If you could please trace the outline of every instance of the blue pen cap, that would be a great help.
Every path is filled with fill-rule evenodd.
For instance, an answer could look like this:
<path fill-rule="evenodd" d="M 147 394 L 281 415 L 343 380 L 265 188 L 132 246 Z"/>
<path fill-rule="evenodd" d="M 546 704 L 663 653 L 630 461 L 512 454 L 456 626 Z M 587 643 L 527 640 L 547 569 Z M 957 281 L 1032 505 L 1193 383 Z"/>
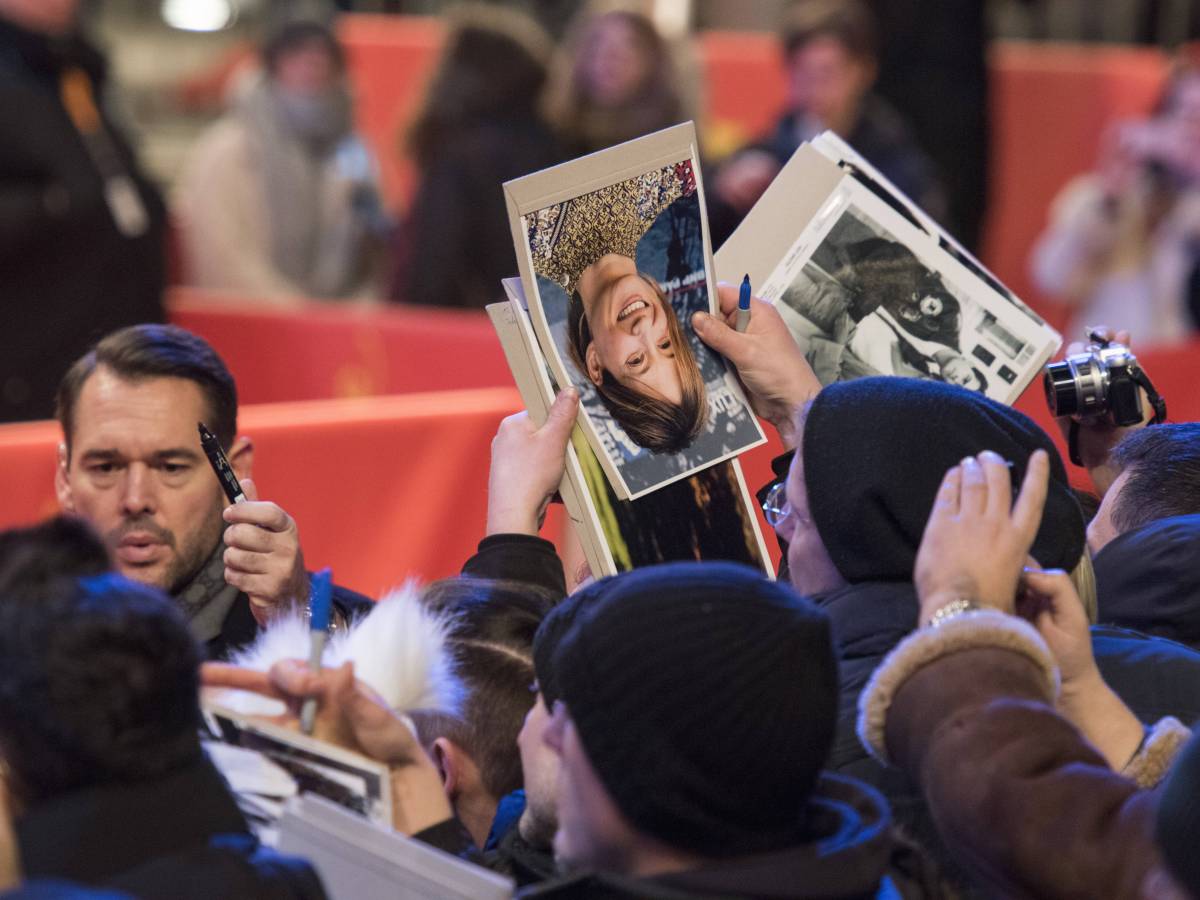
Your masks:
<path fill-rule="evenodd" d="M 325 567 L 311 577 L 310 610 L 310 629 L 314 631 L 325 631 L 329 628 L 332 604 L 332 575 L 331 568 Z"/>

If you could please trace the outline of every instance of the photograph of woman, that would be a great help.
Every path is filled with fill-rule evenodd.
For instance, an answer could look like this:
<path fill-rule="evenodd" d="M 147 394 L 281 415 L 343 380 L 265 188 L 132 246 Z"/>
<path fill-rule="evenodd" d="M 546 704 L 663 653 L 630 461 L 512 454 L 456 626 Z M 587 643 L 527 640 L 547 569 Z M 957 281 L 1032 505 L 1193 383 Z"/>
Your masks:
<path fill-rule="evenodd" d="M 708 415 L 705 383 L 682 327 L 663 290 L 654 279 L 638 270 L 634 259 L 618 254 L 607 254 L 585 269 L 568 307 L 568 347 L 573 364 L 590 379 L 611 415 L 637 444 L 656 452 L 678 452 L 688 446 L 699 433 Z"/>
<path fill-rule="evenodd" d="M 689 322 L 693 313 L 713 309 L 701 208 L 692 161 L 686 158 L 533 212 L 522 217 L 537 288 L 528 301 L 534 322 L 542 314 L 552 346 L 544 347 L 553 367 L 580 390 L 582 412 L 588 421 L 599 453 L 605 453 L 619 493 L 634 498 L 761 443 L 762 432 L 723 360 L 696 338 Z"/>

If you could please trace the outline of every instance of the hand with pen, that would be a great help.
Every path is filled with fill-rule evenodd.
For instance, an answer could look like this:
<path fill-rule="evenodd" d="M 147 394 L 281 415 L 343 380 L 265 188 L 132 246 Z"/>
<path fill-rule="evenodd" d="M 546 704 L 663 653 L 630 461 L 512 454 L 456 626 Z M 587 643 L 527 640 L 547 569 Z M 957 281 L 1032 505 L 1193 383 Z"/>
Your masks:
<path fill-rule="evenodd" d="M 201 668 L 201 684 L 205 687 L 251 691 L 283 701 L 288 712 L 270 719 L 275 725 L 299 730 L 303 706 L 310 700 L 317 701 L 312 736 L 383 763 L 389 767 L 394 802 L 393 827 L 399 832 L 410 835 L 451 818 L 453 812 L 436 767 L 405 720 L 392 711 L 378 695 L 355 677 L 352 662 L 338 667 L 313 670 L 303 660 L 287 660 L 273 665 L 268 673 L 221 663 L 204 663 Z"/>
<path fill-rule="evenodd" d="M 232 504 L 224 510 L 223 517 L 228 526 L 224 532 L 225 581 L 248 595 L 255 620 L 262 626 L 278 611 L 307 601 L 309 586 L 297 526 L 293 518 L 275 503 L 258 499 L 256 485 L 248 477 L 240 482 L 246 501 Z"/>
<path fill-rule="evenodd" d="M 249 597 L 252 615 L 260 626 L 265 625 L 277 610 L 308 601 L 309 585 L 295 520 L 276 504 L 258 499 L 256 485 L 248 477 L 240 479 L 219 440 L 204 422 L 197 422 L 197 428 L 201 447 L 230 505 L 223 512 L 223 519 L 229 525 L 223 534 L 226 583 L 239 589 Z M 241 438 L 234 453 L 248 476 L 251 446 L 247 438 Z"/>
<path fill-rule="evenodd" d="M 735 368 L 755 413 L 768 421 L 777 429 L 786 447 L 794 447 L 794 424 L 797 413 L 821 389 L 821 384 L 779 313 L 768 301 L 750 297 L 750 317 L 744 332 L 736 330 L 739 302 L 739 288 L 722 283 L 719 287 L 720 316 L 696 313 L 690 323 L 702 341 L 727 359 Z"/>

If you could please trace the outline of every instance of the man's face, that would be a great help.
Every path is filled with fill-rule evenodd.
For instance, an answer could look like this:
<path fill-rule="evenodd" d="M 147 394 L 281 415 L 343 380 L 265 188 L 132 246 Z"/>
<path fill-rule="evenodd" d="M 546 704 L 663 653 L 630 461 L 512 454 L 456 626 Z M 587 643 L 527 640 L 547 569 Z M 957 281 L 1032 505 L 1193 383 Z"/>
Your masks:
<path fill-rule="evenodd" d="M 788 560 L 790 581 L 795 589 L 802 594 L 810 596 L 843 586 L 845 582 L 830 557 L 810 514 L 804 477 L 802 446 L 803 430 L 793 458 L 786 483 L 786 494 L 789 510 L 776 529 L 779 536 L 788 543 Z"/>
<path fill-rule="evenodd" d="M 678 405 L 682 398 L 682 386 L 667 317 L 675 313 L 665 309 L 656 292 L 638 272 L 634 260 L 619 254 L 607 254 L 585 269 L 581 275 L 578 287 L 592 339 L 586 351 L 587 374 L 594 384 L 600 385 L 605 369 L 622 385 L 641 394 L 657 397 Z"/>
<path fill-rule="evenodd" d="M 128 381 L 101 366 L 85 381 L 76 404 L 68 459 L 62 453 L 55 482 L 61 507 L 87 518 L 104 537 L 119 572 L 129 578 L 174 593 L 188 582 L 216 547 L 223 529 L 223 496 L 216 478 L 200 448 L 196 424 L 208 417 L 208 407 L 200 387 L 187 379 L 167 377 Z"/>
<path fill-rule="evenodd" d="M 565 708 L 558 703 L 545 732 L 544 742 L 559 757 L 560 767 L 557 788 L 558 827 L 553 842 L 555 858 L 567 871 L 591 870 L 624 873 L 629 871 L 632 854 L 639 838 L 620 812 L 591 764 L 574 724 Z"/>
<path fill-rule="evenodd" d="M 1112 520 L 1113 510 L 1128 479 L 1129 472 L 1124 470 L 1113 482 L 1105 494 L 1099 508 L 1087 528 L 1087 544 L 1092 557 L 1119 534 Z"/>
<path fill-rule="evenodd" d="M 544 741 L 545 732 L 551 720 L 540 691 L 535 703 L 528 713 L 518 737 L 518 746 L 521 758 L 526 799 L 526 806 L 519 822 L 520 835 L 532 846 L 544 848 L 551 846 L 557 826 L 556 793 L 559 774 L 559 760 L 557 755 Z"/>
<path fill-rule="evenodd" d="M 838 41 L 829 37 L 819 37 L 796 48 L 787 61 L 789 105 L 792 112 L 813 117 L 823 126 L 845 137 L 857 123 L 861 100 L 874 79 L 874 67 L 868 62 L 853 55 Z"/>

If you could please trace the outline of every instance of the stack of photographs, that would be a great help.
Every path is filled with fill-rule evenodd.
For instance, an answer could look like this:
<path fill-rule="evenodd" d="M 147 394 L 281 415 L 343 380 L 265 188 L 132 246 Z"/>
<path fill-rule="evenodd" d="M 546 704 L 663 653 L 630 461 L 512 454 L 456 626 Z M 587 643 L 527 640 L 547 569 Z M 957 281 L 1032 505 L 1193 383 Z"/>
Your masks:
<path fill-rule="evenodd" d="M 379 826 L 390 829 L 392 821 L 392 801 L 390 776 L 386 765 L 258 717 L 243 714 L 222 704 L 213 691 L 202 696 L 203 742 L 207 754 L 229 784 L 244 815 L 259 838 L 268 845 L 276 845 L 278 822 L 288 800 L 304 793 L 314 793 Z"/>
<path fill-rule="evenodd" d="M 715 275 L 736 284 L 748 273 L 757 294 L 775 305 L 822 384 L 878 374 L 949 382 L 1013 404 L 1061 344 L 1061 337 L 852 148 L 828 131 L 800 147 L 725 245 L 712 258 L 694 128 L 690 122 L 504 185 L 521 277 L 505 283 L 508 302 L 488 308 L 524 399 L 535 421 L 541 421 L 560 386 L 573 385 L 580 391 L 581 409 L 561 493 L 594 575 L 677 559 L 733 559 L 770 571 L 769 556 L 736 456 L 766 440 L 731 368 L 696 337 L 689 320 L 696 311 L 716 312 Z"/>
<path fill-rule="evenodd" d="M 717 271 L 727 278 L 749 273 L 758 294 L 776 306 L 823 384 L 870 375 L 898 375 L 951 382 L 1011 405 L 1061 345 L 1061 336 L 1008 290 L 970 254 L 842 140 L 827 132 L 799 149 L 716 256 Z"/>
<path fill-rule="evenodd" d="M 772 574 L 771 563 L 737 456 L 766 439 L 728 363 L 698 340 L 689 322 L 693 313 L 718 309 L 694 128 L 690 122 L 504 185 L 522 277 L 504 284 L 510 301 L 488 307 L 525 403 L 536 421 L 542 420 L 560 385 L 574 385 L 581 395 L 579 423 L 560 492 L 595 576 L 676 560 L 735 560 Z"/>

